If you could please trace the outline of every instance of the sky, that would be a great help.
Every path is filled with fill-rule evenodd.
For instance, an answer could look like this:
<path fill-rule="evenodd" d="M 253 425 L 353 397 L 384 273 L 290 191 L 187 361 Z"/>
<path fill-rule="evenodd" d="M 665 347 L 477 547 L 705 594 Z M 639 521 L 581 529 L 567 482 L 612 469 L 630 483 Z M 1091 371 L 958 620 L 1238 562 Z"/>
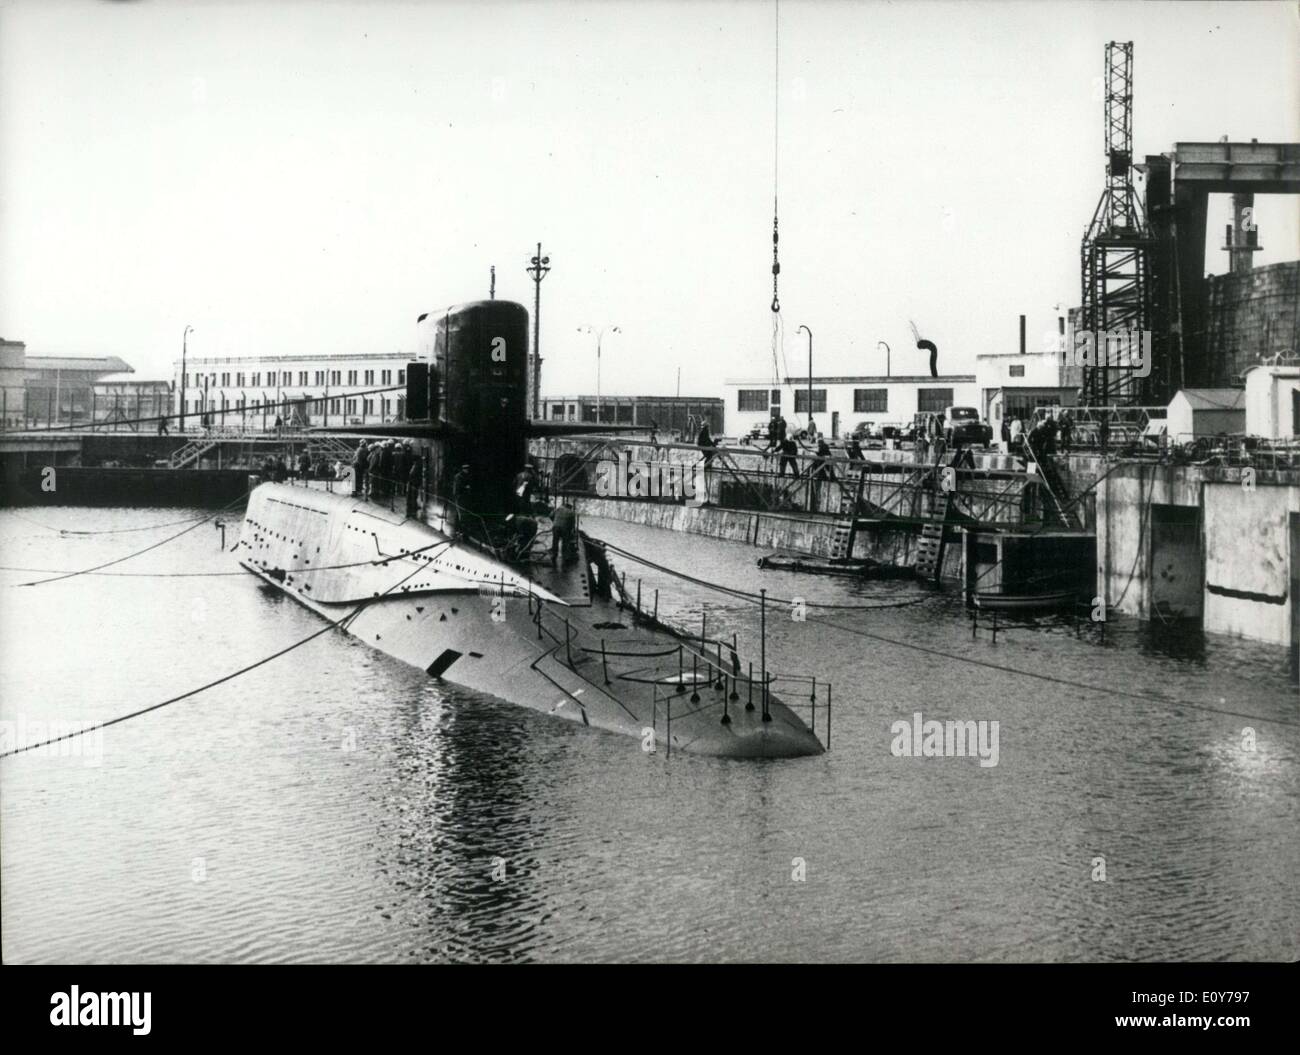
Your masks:
<path fill-rule="evenodd" d="M 673 394 L 719 395 L 724 377 L 771 378 L 774 360 L 771 262 L 774 179 L 779 192 L 782 308 L 774 355 L 781 374 L 806 375 L 810 327 L 817 375 L 883 373 L 885 340 L 895 373 L 927 372 L 929 355 L 915 349 L 909 321 L 939 346 L 942 372 L 973 372 L 976 353 L 1017 350 L 1019 313 L 1034 344 L 1079 297 L 1079 243 L 1104 181 L 1101 77 L 1107 40 L 1135 41 L 1134 149 L 1139 156 L 1197 140 L 1300 141 L 1300 21 L 1295 3 L 781 2 L 778 13 L 773 1 L 592 3 L 166 2 L 159 0 L 0 0 L 0 334 L 39 355 L 121 355 L 144 377 L 170 377 L 188 324 L 191 355 L 414 353 L 417 315 L 488 295 L 490 266 L 497 267 L 497 296 L 534 306 L 527 264 L 539 240 L 553 268 L 540 286 L 544 394 L 592 393 L 596 384 L 595 338 L 579 329 L 604 326 L 600 381 L 603 394 Z M 1260 265 L 1300 257 L 1300 199 L 1259 197 Z M 1219 242 L 1229 204 L 1212 198 L 1207 270 L 1227 270 Z"/>

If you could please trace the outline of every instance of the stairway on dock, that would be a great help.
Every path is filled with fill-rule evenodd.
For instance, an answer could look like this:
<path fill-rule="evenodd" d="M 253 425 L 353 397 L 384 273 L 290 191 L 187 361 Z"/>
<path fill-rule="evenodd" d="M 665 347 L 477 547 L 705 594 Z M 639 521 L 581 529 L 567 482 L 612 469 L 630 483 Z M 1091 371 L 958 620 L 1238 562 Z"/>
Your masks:
<path fill-rule="evenodd" d="M 1046 526 L 1057 526 L 1072 530 L 1084 528 L 1083 515 L 1068 499 L 1068 492 L 1058 470 L 1050 457 L 1039 458 L 1030 444 L 1026 442 L 1025 447 L 1027 461 L 1035 467 L 1046 497 L 1043 503 L 1043 521 Z"/>
<path fill-rule="evenodd" d="M 173 469 L 184 468 L 198 462 L 203 456 L 217 447 L 220 441 L 207 438 L 190 441 L 171 455 L 169 459 L 169 467 Z"/>

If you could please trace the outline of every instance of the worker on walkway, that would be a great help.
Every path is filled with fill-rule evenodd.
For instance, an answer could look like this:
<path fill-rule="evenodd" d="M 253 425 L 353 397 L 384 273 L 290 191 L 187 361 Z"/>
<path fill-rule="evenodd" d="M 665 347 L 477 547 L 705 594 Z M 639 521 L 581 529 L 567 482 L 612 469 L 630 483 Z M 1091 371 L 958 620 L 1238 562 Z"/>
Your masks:
<path fill-rule="evenodd" d="M 567 553 L 572 551 L 576 543 L 576 516 L 570 499 L 566 499 L 552 512 L 552 533 L 550 565 L 555 568 L 557 561 L 557 555 L 562 550 Z"/>
<path fill-rule="evenodd" d="M 781 454 L 778 476 L 783 478 L 788 464 L 793 477 L 797 478 L 800 474 L 797 458 L 799 450 L 797 444 L 794 439 L 784 435 L 779 444 L 779 450 Z"/>

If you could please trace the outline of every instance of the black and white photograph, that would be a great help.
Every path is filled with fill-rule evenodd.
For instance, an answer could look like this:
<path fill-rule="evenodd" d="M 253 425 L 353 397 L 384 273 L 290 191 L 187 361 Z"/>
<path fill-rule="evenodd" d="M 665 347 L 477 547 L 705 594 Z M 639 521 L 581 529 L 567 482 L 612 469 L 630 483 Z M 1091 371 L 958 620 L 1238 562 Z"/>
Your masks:
<path fill-rule="evenodd" d="M 1298 4 L 873 0 L 446 0 L 0 0 L 0 951 L 9 965 L 1100 965 L 1290 964 L 1300 956 L 1300 11 Z M 1113 1032 L 1250 1031 L 1253 1006 L 1240 992 L 1164 994 L 1156 984 L 1098 1008 Z M 67 980 L 38 1013 L 54 1027 L 148 1033 L 149 1004 Z"/>

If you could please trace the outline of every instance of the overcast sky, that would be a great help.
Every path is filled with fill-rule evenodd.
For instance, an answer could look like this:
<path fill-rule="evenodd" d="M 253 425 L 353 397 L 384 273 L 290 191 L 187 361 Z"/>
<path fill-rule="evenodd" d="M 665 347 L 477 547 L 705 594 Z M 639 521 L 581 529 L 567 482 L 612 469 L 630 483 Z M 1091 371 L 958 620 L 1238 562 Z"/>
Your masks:
<path fill-rule="evenodd" d="M 594 340 L 578 327 L 617 323 L 603 350 L 603 392 L 672 394 L 680 366 L 682 392 L 715 394 L 724 376 L 770 376 L 774 82 L 774 3 L 210 3 L 0 0 L 0 336 L 27 341 L 29 354 L 122 355 L 144 376 L 168 376 L 188 323 L 194 354 L 413 352 L 417 314 L 488 295 L 489 265 L 497 265 L 497 296 L 533 305 L 526 263 L 539 239 L 554 268 L 542 284 L 543 390 L 553 394 L 595 390 Z M 1288 3 L 781 3 L 779 160 L 784 358 L 797 375 L 808 368 L 801 323 L 814 330 L 817 374 L 884 372 L 877 340 L 891 343 L 894 373 L 925 371 L 907 320 L 939 344 L 942 370 L 972 371 L 976 352 L 1016 349 L 1018 313 L 1027 313 L 1031 342 L 1055 327 L 1055 303 L 1078 303 L 1078 245 L 1104 181 L 1101 81 L 1105 41 L 1134 39 L 1136 154 L 1166 152 L 1178 140 L 1300 141 L 1297 5 Z M 1300 257 L 1300 201 L 1259 198 L 1260 264 Z M 1213 199 L 1208 269 L 1227 270 L 1219 245 L 1228 199 Z"/>

